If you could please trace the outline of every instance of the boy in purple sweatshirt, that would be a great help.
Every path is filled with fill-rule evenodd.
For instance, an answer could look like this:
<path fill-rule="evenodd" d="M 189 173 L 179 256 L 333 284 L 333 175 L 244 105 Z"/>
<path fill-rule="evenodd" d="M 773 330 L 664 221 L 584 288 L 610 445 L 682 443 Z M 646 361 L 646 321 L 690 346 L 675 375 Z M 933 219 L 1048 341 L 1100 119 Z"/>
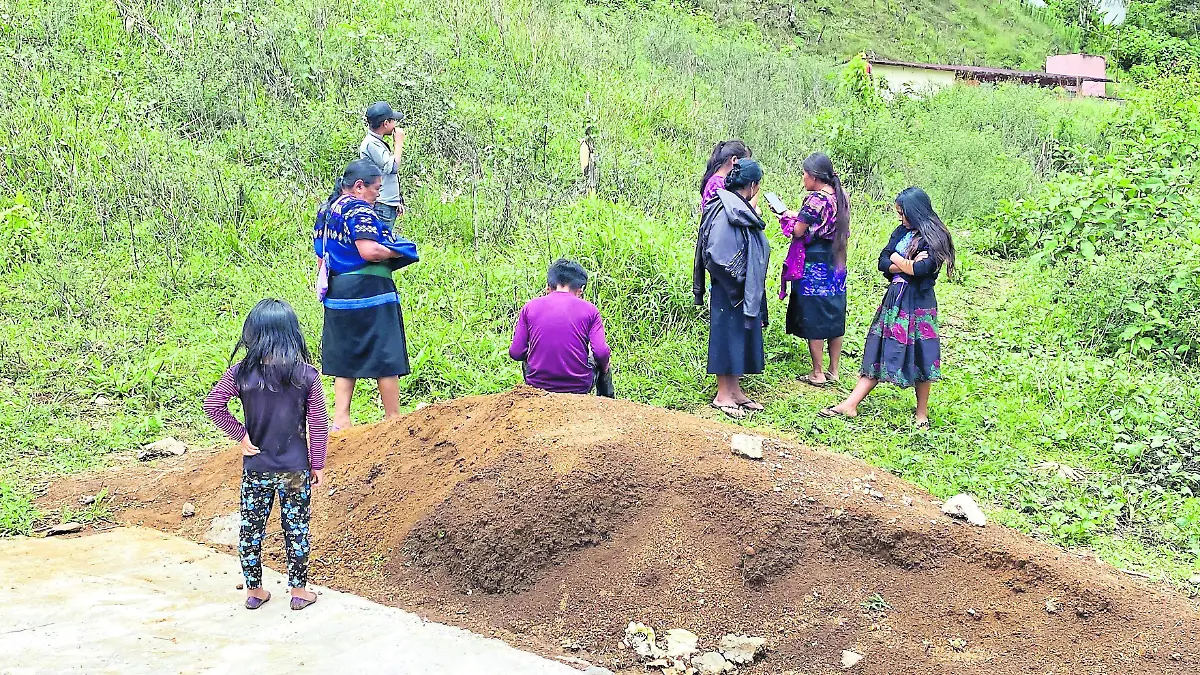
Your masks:
<path fill-rule="evenodd" d="M 610 366 L 610 350 L 606 342 L 603 322 L 596 307 L 581 297 L 588 280 L 587 272 L 576 262 L 560 258 L 550 266 L 547 278 L 547 294 L 528 302 L 520 311 L 509 353 L 512 359 L 523 362 L 524 380 L 529 385 L 549 392 L 586 394 L 594 390 L 601 396 L 614 397 Z"/>

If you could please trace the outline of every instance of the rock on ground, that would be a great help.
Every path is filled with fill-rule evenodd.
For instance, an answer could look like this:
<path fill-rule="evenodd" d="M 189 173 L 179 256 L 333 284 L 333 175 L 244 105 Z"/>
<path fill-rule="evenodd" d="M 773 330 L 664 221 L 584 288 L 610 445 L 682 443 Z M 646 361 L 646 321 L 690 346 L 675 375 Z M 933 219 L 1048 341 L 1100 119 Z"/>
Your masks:
<path fill-rule="evenodd" d="M 160 457 L 167 456 L 176 456 L 185 454 L 187 449 L 185 444 L 172 437 L 168 437 L 152 443 L 142 446 L 141 451 L 138 455 L 138 459 L 142 461 L 146 461 Z"/>
<path fill-rule="evenodd" d="M 971 524 L 981 527 L 986 525 L 987 519 L 975 500 L 970 494 L 959 494 L 949 499 L 942 507 L 942 512 L 946 515 L 966 520 Z"/>
<path fill-rule="evenodd" d="M 720 639 L 719 650 L 727 660 L 735 664 L 743 665 L 752 664 L 765 649 L 765 639 L 760 637 L 752 637 L 743 635 L 729 634 Z"/>
<path fill-rule="evenodd" d="M 651 659 L 658 658 L 664 655 L 663 651 L 656 643 L 656 637 L 653 629 L 639 622 L 630 622 L 625 632 L 625 640 L 634 651 L 643 659 Z"/>
<path fill-rule="evenodd" d="M 843 668 L 848 669 L 852 668 L 860 662 L 864 657 L 863 655 L 851 650 L 843 650 L 841 662 Z"/>
<path fill-rule="evenodd" d="M 691 632 L 683 629 L 673 629 L 667 631 L 666 636 L 667 645 L 666 654 L 668 658 L 689 658 L 698 651 L 698 636 Z"/>
<path fill-rule="evenodd" d="M 733 454 L 742 456 L 751 459 L 761 460 L 764 456 L 763 448 L 764 438 L 760 436 L 754 436 L 743 434 L 736 434 L 731 437 L 731 449 Z"/>
<path fill-rule="evenodd" d="M 722 675 L 733 671 L 736 668 L 717 652 L 708 652 L 692 660 L 692 666 L 695 667 L 700 675 Z"/>
<path fill-rule="evenodd" d="M 210 528 L 204 538 L 211 543 L 230 546 L 238 546 L 241 523 L 241 517 L 239 513 L 235 512 L 230 514 L 213 518 Z"/>

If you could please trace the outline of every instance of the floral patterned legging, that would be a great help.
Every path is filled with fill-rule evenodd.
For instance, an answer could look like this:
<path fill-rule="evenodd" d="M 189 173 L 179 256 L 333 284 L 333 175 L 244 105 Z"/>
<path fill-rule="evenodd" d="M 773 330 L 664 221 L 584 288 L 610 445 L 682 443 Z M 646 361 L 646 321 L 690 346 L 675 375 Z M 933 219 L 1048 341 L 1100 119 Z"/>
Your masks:
<path fill-rule="evenodd" d="M 307 581 L 309 551 L 309 526 L 311 493 L 309 472 L 266 472 L 244 471 L 241 487 L 241 525 L 238 551 L 247 588 L 259 588 L 262 584 L 262 565 L 261 550 L 267 523 L 275 496 L 279 494 L 281 524 L 284 536 L 290 588 L 305 588 Z"/>

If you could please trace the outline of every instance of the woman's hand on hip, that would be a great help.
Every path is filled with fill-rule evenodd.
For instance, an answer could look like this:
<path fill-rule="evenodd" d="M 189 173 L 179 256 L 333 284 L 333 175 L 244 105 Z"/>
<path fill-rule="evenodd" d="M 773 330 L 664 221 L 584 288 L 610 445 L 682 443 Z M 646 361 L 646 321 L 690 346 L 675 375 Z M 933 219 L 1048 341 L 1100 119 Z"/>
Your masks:
<path fill-rule="evenodd" d="M 243 456 L 253 456 L 259 454 L 260 451 L 258 447 L 252 444 L 249 438 L 248 434 L 246 434 L 241 441 L 240 444 Z"/>

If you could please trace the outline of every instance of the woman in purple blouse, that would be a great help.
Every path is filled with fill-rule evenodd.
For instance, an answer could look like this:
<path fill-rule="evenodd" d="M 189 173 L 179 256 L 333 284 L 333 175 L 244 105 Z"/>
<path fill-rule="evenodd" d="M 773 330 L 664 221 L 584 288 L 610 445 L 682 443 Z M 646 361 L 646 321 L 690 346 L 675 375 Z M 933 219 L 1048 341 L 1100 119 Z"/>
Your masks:
<path fill-rule="evenodd" d="M 707 163 L 706 170 L 700 183 L 701 197 L 700 205 L 702 212 L 705 204 L 715 197 L 718 191 L 725 188 L 725 181 L 738 159 L 752 157 L 752 152 L 741 140 L 726 140 L 718 143 L 714 148 Z"/>
<path fill-rule="evenodd" d="M 786 296 L 788 283 L 792 288 L 786 318 L 786 333 L 807 340 L 812 364 L 811 373 L 800 378 L 811 385 L 823 387 L 837 381 L 839 361 L 845 329 L 846 305 L 846 254 L 850 219 L 848 199 L 828 156 L 823 153 L 813 153 L 803 163 L 803 185 L 808 192 L 799 211 L 789 211 L 779 216 L 783 233 L 791 242 L 782 273 L 780 299 Z M 827 345 L 830 369 L 823 368 L 823 355 Z"/>

